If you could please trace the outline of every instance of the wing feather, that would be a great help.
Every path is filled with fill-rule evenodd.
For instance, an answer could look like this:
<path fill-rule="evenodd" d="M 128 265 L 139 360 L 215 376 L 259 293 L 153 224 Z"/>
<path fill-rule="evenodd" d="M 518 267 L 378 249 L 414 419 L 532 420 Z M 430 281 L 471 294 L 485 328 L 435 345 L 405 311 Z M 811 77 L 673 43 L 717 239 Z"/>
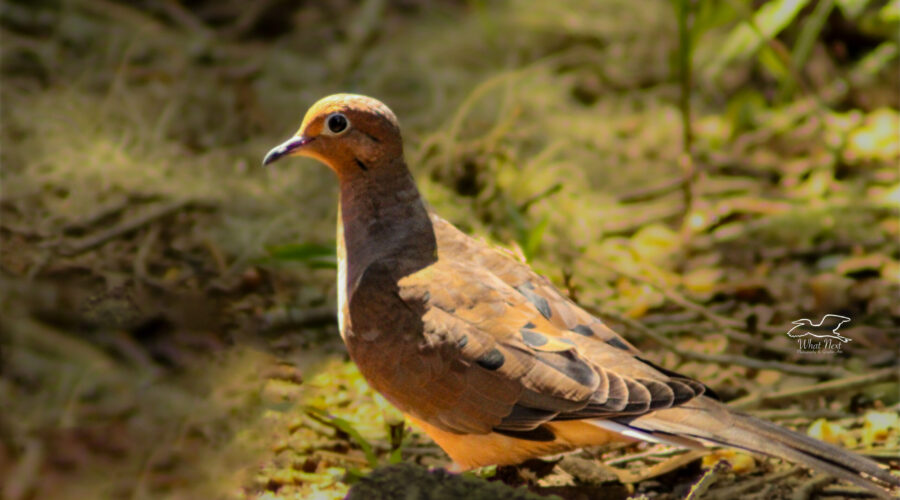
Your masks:
<path fill-rule="evenodd" d="M 440 428 L 454 432 L 499 431 L 518 433 L 531 431 L 550 421 L 638 415 L 660 408 L 667 408 L 697 395 L 689 384 L 678 382 L 670 386 L 670 377 L 629 355 L 623 357 L 622 349 L 558 326 L 551 321 L 540 302 L 496 276 L 487 268 L 462 264 L 466 259 L 440 258 L 425 274 L 407 276 L 400 280 L 400 295 L 405 301 L 425 303 L 424 332 L 428 344 L 453 346 L 455 356 L 468 375 L 464 384 L 452 386 L 436 381 L 421 387 L 424 393 L 445 392 L 431 416 L 419 415 Z M 610 360 L 607 367 L 596 360 Z M 580 311 L 572 304 L 567 311 Z"/>

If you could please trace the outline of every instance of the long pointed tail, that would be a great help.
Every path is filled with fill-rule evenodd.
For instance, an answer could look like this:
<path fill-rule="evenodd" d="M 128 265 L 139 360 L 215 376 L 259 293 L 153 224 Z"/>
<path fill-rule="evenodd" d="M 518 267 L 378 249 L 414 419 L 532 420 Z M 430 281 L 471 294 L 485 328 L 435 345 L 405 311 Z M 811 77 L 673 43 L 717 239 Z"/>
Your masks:
<path fill-rule="evenodd" d="M 818 470 L 853 483 L 886 498 L 896 497 L 897 493 L 889 490 L 900 488 L 900 478 L 883 469 L 877 462 L 852 452 L 781 427 L 773 423 L 731 411 L 723 405 L 707 398 L 701 398 L 695 405 L 656 412 L 629 422 L 629 426 L 648 431 L 656 431 L 700 439 L 720 445 L 744 449 L 749 451 L 780 458 Z"/>
<path fill-rule="evenodd" d="M 900 478 L 881 468 L 877 462 L 847 450 L 781 427 L 771 422 L 744 415 L 736 415 L 734 431 L 724 433 L 721 444 L 738 447 L 781 458 L 813 468 L 848 481 L 877 493 L 884 494 L 884 486 L 900 487 Z"/>

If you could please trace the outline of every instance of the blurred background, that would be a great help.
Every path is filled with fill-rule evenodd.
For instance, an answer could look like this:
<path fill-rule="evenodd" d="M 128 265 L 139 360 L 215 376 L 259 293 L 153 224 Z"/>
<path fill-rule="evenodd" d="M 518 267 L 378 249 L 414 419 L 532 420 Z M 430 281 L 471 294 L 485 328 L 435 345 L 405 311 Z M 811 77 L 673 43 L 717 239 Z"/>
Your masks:
<path fill-rule="evenodd" d="M 426 198 L 440 214 L 467 232 L 514 249 L 579 303 L 619 329 L 659 364 L 702 380 L 735 406 L 896 464 L 898 458 L 898 336 L 900 332 L 900 70 L 898 66 L 900 2 L 867 0 L 709 0 L 423 1 L 3 0 L 0 4 L 0 186 L 0 498 L 340 498 L 378 465 L 401 462 L 446 467 L 446 456 L 368 388 L 348 359 L 337 334 L 334 239 L 337 192 L 332 172 L 308 159 L 261 168 L 263 154 L 294 133 L 309 105 L 331 92 L 360 92 L 383 100 L 401 119 L 408 162 Z M 714 460 L 684 460 L 682 466 L 647 470 L 673 453 L 647 445 L 585 451 L 550 468 L 481 471 L 480 476 L 570 498 L 681 497 Z M 712 487 L 765 499 L 787 497 L 811 480 L 808 472 L 734 453 L 721 453 L 734 467 Z M 801 349 L 786 333 L 801 317 L 817 321 L 827 313 L 849 316 L 840 353 Z M 612 465 L 643 476 L 640 482 L 583 472 Z"/>

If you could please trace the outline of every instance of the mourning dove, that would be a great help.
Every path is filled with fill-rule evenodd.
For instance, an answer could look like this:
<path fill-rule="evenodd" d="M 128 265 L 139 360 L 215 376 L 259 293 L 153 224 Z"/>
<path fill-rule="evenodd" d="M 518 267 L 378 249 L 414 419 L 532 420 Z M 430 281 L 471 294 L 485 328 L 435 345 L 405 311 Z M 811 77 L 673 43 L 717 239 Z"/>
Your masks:
<path fill-rule="evenodd" d="M 351 357 L 369 384 L 425 431 L 462 468 L 519 463 L 527 459 L 610 442 L 637 439 L 692 447 L 724 445 L 798 462 L 885 495 L 883 485 L 900 487 L 900 480 L 862 456 L 729 409 L 704 384 L 651 363 L 633 345 L 576 304 L 512 254 L 468 236 L 431 211 L 421 197 L 404 160 L 400 128 L 393 112 L 378 100 L 360 95 L 338 94 L 321 99 L 309 109 L 296 135 L 268 152 L 264 166 L 288 156 L 313 157 L 334 170 L 341 185 L 337 237 L 340 332 Z"/>

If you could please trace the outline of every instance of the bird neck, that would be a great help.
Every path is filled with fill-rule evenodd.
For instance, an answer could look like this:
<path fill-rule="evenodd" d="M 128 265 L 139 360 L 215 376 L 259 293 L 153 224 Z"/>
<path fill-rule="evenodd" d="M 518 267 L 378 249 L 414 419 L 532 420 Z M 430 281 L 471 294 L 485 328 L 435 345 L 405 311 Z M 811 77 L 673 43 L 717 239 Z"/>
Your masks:
<path fill-rule="evenodd" d="M 339 244 L 343 242 L 344 258 L 346 282 L 341 284 L 352 291 L 359 278 L 369 265 L 381 259 L 393 259 L 398 278 L 410 274 L 431 264 L 436 260 L 437 246 L 434 231 L 427 211 L 412 177 L 402 157 L 378 165 L 374 165 L 351 176 L 342 176 L 340 180 L 340 199 L 338 229 Z"/>

